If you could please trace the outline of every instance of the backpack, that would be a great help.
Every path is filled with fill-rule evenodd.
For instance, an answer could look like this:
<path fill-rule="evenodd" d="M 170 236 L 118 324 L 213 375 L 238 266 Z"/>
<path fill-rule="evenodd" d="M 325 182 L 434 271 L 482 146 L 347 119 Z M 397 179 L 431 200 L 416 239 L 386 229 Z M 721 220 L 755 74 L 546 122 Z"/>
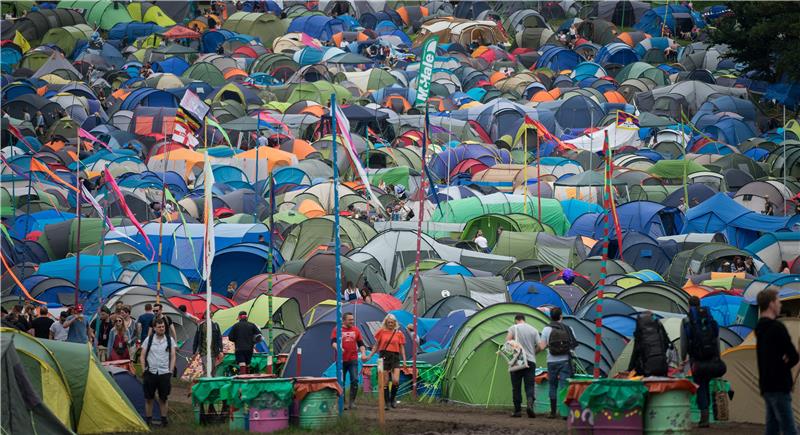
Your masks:
<path fill-rule="evenodd" d="M 646 318 L 640 317 L 637 321 L 637 329 L 635 335 L 636 344 L 640 350 L 640 360 L 638 366 L 644 376 L 666 376 L 668 371 L 668 363 L 666 351 L 669 345 L 665 340 L 661 330 L 662 327 L 659 322 L 651 317 Z"/>
<path fill-rule="evenodd" d="M 560 322 L 552 322 L 548 325 L 551 329 L 548 342 L 549 353 L 554 356 L 568 355 L 572 349 L 576 348 L 576 343 L 569 328 Z"/>
<path fill-rule="evenodd" d="M 153 337 L 155 336 L 155 333 L 150 333 L 146 339 L 147 341 L 147 345 L 145 350 L 144 359 L 144 363 L 145 365 L 144 370 L 147 371 L 149 370 L 149 365 L 148 358 L 150 350 L 152 346 Z M 171 354 L 170 354 L 172 346 L 172 340 L 169 334 L 168 329 L 165 335 L 167 342 L 167 346 L 166 350 L 170 356 L 171 359 Z"/>
<path fill-rule="evenodd" d="M 698 310 L 693 310 L 688 317 L 688 329 L 689 347 L 688 351 L 689 355 L 693 360 L 702 361 L 706 361 L 716 358 L 719 354 L 719 349 L 717 340 L 718 334 L 718 325 L 706 308 L 701 308 Z"/>

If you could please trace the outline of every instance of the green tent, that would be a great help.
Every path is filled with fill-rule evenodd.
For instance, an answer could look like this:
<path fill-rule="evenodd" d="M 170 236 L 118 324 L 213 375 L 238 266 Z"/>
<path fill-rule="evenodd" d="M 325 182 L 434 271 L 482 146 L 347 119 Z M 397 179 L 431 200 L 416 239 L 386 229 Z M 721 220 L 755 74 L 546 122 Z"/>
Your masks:
<path fill-rule="evenodd" d="M 634 307 L 663 312 L 681 314 L 686 314 L 688 311 L 688 306 L 689 294 L 677 287 L 665 282 L 646 282 L 625 289 L 617 294 L 615 299 L 622 301 Z"/>
<path fill-rule="evenodd" d="M 47 252 L 51 260 L 66 258 L 68 253 L 74 253 L 81 251 L 87 247 L 100 241 L 104 230 L 104 224 L 101 218 L 81 218 L 81 229 L 80 246 L 78 246 L 77 230 L 78 220 L 73 218 L 62 222 L 46 225 L 42 233 L 37 241 Z M 111 221 L 113 225 L 117 226 L 122 224 L 123 218 L 112 218 Z"/>
<path fill-rule="evenodd" d="M 602 261 L 600 255 L 583 259 L 579 264 L 574 267 L 574 272 L 587 277 L 592 283 L 599 281 Z M 607 275 L 626 275 L 635 272 L 634 268 L 621 260 L 615 259 L 608 259 L 606 267 L 607 271 Z"/>
<path fill-rule="evenodd" d="M 223 73 L 214 65 L 208 62 L 196 62 L 183 72 L 182 77 L 205 82 L 215 87 L 221 86 L 226 83 Z"/>
<path fill-rule="evenodd" d="M 262 294 L 255 298 L 233 307 L 216 311 L 212 316 L 213 320 L 219 324 L 221 330 L 225 331 L 234 325 L 238 320 L 238 312 L 245 311 L 248 315 L 248 320 L 260 328 L 268 328 L 269 319 L 269 296 Z M 284 298 L 272 296 L 272 305 L 274 326 L 291 331 L 298 334 L 304 330 L 302 315 L 297 301 L 292 298 Z"/>
<path fill-rule="evenodd" d="M 731 260 L 736 256 L 746 257 L 751 255 L 744 251 L 727 244 L 721 243 L 705 243 L 691 250 L 680 252 L 674 257 L 670 267 L 664 277 L 666 281 L 677 286 L 682 286 L 686 281 L 688 274 L 692 275 L 715 271 L 717 266 L 725 259 Z"/>
<path fill-rule="evenodd" d="M 323 103 L 329 100 L 331 94 L 336 94 L 337 104 L 346 104 L 352 101 L 354 97 L 351 92 L 341 85 L 323 81 L 318 81 L 311 83 L 302 83 L 289 85 L 291 92 L 285 102 L 292 104 L 301 101 L 313 101 L 319 103 Z"/>
<path fill-rule="evenodd" d="M 223 28 L 229 31 L 259 37 L 264 47 L 271 47 L 276 38 L 285 34 L 288 27 L 286 22 L 271 13 L 259 13 L 237 12 L 230 16 L 224 21 Z"/>
<path fill-rule="evenodd" d="M 418 189 L 420 185 L 420 174 L 415 170 L 406 166 L 399 166 L 397 167 L 379 169 L 376 173 L 367 174 L 371 185 L 378 186 L 384 181 L 387 185 L 403 185 L 407 190 L 414 191 Z"/>
<path fill-rule="evenodd" d="M 85 24 L 76 24 L 78 25 L 52 28 L 42 37 L 41 45 L 51 44 L 55 45 L 62 49 L 66 57 L 70 58 L 77 45 L 81 41 L 88 41 L 94 31 L 91 27 Z"/>
<path fill-rule="evenodd" d="M 517 260 L 532 259 L 561 268 L 574 267 L 584 259 L 586 254 L 584 245 L 579 237 L 561 237 L 543 232 L 525 232 L 503 231 L 500 235 L 499 239 L 492 250 L 492 254 L 515 257 Z"/>
<path fill-rule="evenodd" d="M 129 23 L 133 20 L 125 6 L 110 0 L 63 0 L 58 3 L 58 8 L 84 10 L 84 16 L 88 24 L 106 31 L 110 30 L 115 25 L 121 23 Z"/>
<path fill-rule="evenodd" d="M 39 340 L 29 335 L 4 328 L 3 335 L 13 335 L 15 344 L 20 355 L 25 355 L 22 362 L 28 376 L 34 379 L 37 374 L 48 375 L 47 379 L 41 379 L 42 386 L 45 402 L 53 411 L 47 396 L 52 392 L 59 395 L 51 399 L 63 407 L 65 403 L 69 408 L 75 431 L 81 434 L 88 434 L 116 432 L 145 432 L 149 429 L 136 410 L 116 383 L 97 359 L 89 345 L 49 340 Z M 64 385 L 69 396 L 63 399 Z M 54 382 L 55 388 L 49 385 Z"/>
<path fill-rule="evenodd" d="M 286 260 L 294 260 L 304 258 L 321 246 L 333 243 L 333 231 L 334 219 L 331 215 L 306 220 L 297 225 L 290 231 L 281 247 L 281 253 Z M 347 245 L 352 249 L 362 247 L 373 237 L 378 233 L 367 223 L 360 220 L 348 218 L 340 218 L 340 235 L 341 243 Z"/>
<path fill-rule="evenodd" d="M 663 86 L 667 85 L 669 81 L 666 74 L 660 69 L 645 62 L 634 62 L 627 65 L 618 72 L 615 77 L 616 83 L 621 83 L 628 79 L 635 78 L 645 77 L 655 82 L 659 86 Z"/>
<path fill-rule="evenodd" d="M 412 168 L 416 173 L 420 173 L 422 169 L 421 148 L 413 145 L 411 146 L 397 148 L 393 147 L 384 147 L 362 151 L 359 157 L 362 162 L 368 162 L 368 167 L 373 168 L 406 167 Z"/>
<path fill-rule="evenodd" d="M 469 297 L 484 306 L 510 301 L 510 297 L 504 280 L 500 276 L 475 277 L 445 274 L 439 271 L 432 271 L 420 275 L 417 302 L 417 308 L 419 312 L 424 312 L 440 300 L 450 296 L 457 295 Z M 406 311 L 413 311 L 414 297 L 406 297 L 403 306 Z"/>
<path fill-rule="evenodd" d="M 443 384 L 443 397 L 454 402 L 491 407 L 512 405 L 512 397 L 507 362 L 504 357 L 496 352 L 505 341 L 508 328 L 514 324 L 514 316 L 520 313 L 525 315 L 527 322 L 541 331 L 549 322 L 547 316 L 536 308 L 516 303 L 503 303 L 489 306 L 474 314 L 455 333 L 446 357 Z M 537 366 L 544 366 L 546 353 L 541 352 L 537 354 Z"/>
<path fill-rule="evenodd" d="M 706 172 L 709 170 L 701 165 L 691 160 L 660 160 L 645 172 L 647 172 L 652 175 L 667 179 L 683 179 L 684 173 L 687 175 L 697 172 Z"/>
<path fill-rule="evenodd" d="M 3 433 L 13 434 L 20 433 L 72 434 L 73 432 L 59 420 L 43 401 L 41 393 L 36 393 L 34 382 L 27 374 L 15 346 L 12 334 L 1 334 L 0 339 L 0 344 L 2 348 L 2 366 L 0 370 L 2 374 L 0 405 L 0 423 Z M 37 384 L 41 388 L 41 381 Z"/>
<path fill-rule="evenodd" d="M 499 193 L 489 195 L 448 201 L 441 204 L 434 212 L 431 221 L 436 222 L 451 222 L 466 223 L 472 219 L 489 213 L 500 214 L 521 213 L 525 212 L 533 216 L 538 216 L 538 198 L 525 197 L 526 207 L 521 196 L 512 196 Z M 564 235 L 569 228 L 569 223 L 558 200 L 547 198 L 541 198 L 541 211 L 542 223 L 548 226 L 558 235 Z"/>
<path fill-rule="evenodd" d="M 461 240 L 473 240 L 480 229 L 488 241 L 490 246 L 494 246 L 497 241 L 497 236 L 498 230 L 517 232 L 545 232 L 550 234 L 554 234 L 553 229 L 541 224 L 535 217 L 526 214 L 516 213 L 508 214 L 488 214 L 474 218 L 467 222 L 461 236 Z"/>

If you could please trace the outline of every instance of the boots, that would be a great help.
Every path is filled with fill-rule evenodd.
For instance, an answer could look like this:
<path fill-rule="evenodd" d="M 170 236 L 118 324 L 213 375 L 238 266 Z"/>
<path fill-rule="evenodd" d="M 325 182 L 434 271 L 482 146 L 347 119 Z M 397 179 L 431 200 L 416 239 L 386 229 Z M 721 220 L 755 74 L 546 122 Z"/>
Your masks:
<path fill-rule="evenodd" d="M 238 374 L 241 375 L 248 374 L 248 367 L 245 365 L 240 365 Z"/>
<path fill-rule="evenodd" d="M 358 386 L 354 387 L 351 386 L 349 400 L 349 409 L 352 410 L 356 408 L 355 402 L 357 394 L 357 387 Z"/>
<path fill-rule="evenodd" d="M 383 393 L 384 397 L 384 408 L 385 410 L 389 410 L 390 399 L 390 395 L 388 387 L 384 387 Z"/>
<path fill-rule="evenodd" d="M 397 392 L 399 388 L 399 385 L 393 385 L 392 388 L 390 399 L 390 404 L 391 408 L 396 408 L 396 400 Z"/>
<path fill-rule="evenodd" d="M 710 426 L 709 421 L 709 411 L 710 410 L 706 409 L 700 411 L 701 415 L 698 425 L 699 428 L 707 428 Z"/>
<path fill-rule="evenodd" d="M 555 400 L 550 400 L 550 413 L 548 417 L 548 418 L 553 419 L 557 418 L 556 417 L 557 404 Z"/>

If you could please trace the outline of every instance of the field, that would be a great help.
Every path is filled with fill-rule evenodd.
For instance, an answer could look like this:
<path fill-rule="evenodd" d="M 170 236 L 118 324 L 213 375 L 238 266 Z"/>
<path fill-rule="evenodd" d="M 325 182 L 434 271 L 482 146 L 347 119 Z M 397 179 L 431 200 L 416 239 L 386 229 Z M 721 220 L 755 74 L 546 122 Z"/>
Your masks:
<path fill-rule="evenodd" d="M 356 412 L 345 411 L 344 416 L 336 425 L 320 430 L 309 431 L 293 428 L 277 433 L 282 435 L 291 434 L 394 435 L 430 435 L 449 434 L 478 435 L 489 434 L 494 435 L 551 434 L 566 433 L 566 422 L 562 420 L 552 420 L 540 415 L 535 419 L 522 418 L 516 419 L 509 418 L 509 410 L 496 410 L 435 403 L 401 403 L 398 409 L 387 411 L 385 428 L 380 427 L 377 420 L 377 407 L 374 399 L 361 397 Z M 170 411 L 170 425 L 166 428 L 154 427 L 154 434 L 171 434 L 194 433 L 198 434 L 235 433 L 247 433 L 230 431 L 226 426 L 196 426 L 193 422 L 193 417 L 187 387 L 177 386 L 173 390 L 173 400 Z M 763 432 L 763 426 L 727 423 L 713 425 L 710 429 L 692 431 L 694 433 L 736 435 L 746 435 Z"/>

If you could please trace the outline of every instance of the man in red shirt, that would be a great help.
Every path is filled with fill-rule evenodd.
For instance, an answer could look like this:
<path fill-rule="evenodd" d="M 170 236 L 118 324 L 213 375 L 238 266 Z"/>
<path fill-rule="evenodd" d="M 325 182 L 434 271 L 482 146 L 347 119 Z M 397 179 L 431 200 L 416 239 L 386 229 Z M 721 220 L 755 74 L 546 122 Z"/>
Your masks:
<path fill-rule="evenodd" d="M 349 372 L 350 380 L 350 387 L 349 404 L 348 409 L 355 409 L 355 401 L 358 389 L 358 363 L 359 351 L 365 357 L 365 346 L 359 330 L 354 325 L 354 317 L 352 313 L 344 313 L 342 316 L 342 345 L 343 353 L 342 357 L 343 365 L 342 367 L 343 373 L 342 381 L 345 382 L 345 377 Z M 331 334 L 331 340 L 332 346 L 335 352 L 337 351 L 337 343 L 336 328 L 334 327 Z"/>

